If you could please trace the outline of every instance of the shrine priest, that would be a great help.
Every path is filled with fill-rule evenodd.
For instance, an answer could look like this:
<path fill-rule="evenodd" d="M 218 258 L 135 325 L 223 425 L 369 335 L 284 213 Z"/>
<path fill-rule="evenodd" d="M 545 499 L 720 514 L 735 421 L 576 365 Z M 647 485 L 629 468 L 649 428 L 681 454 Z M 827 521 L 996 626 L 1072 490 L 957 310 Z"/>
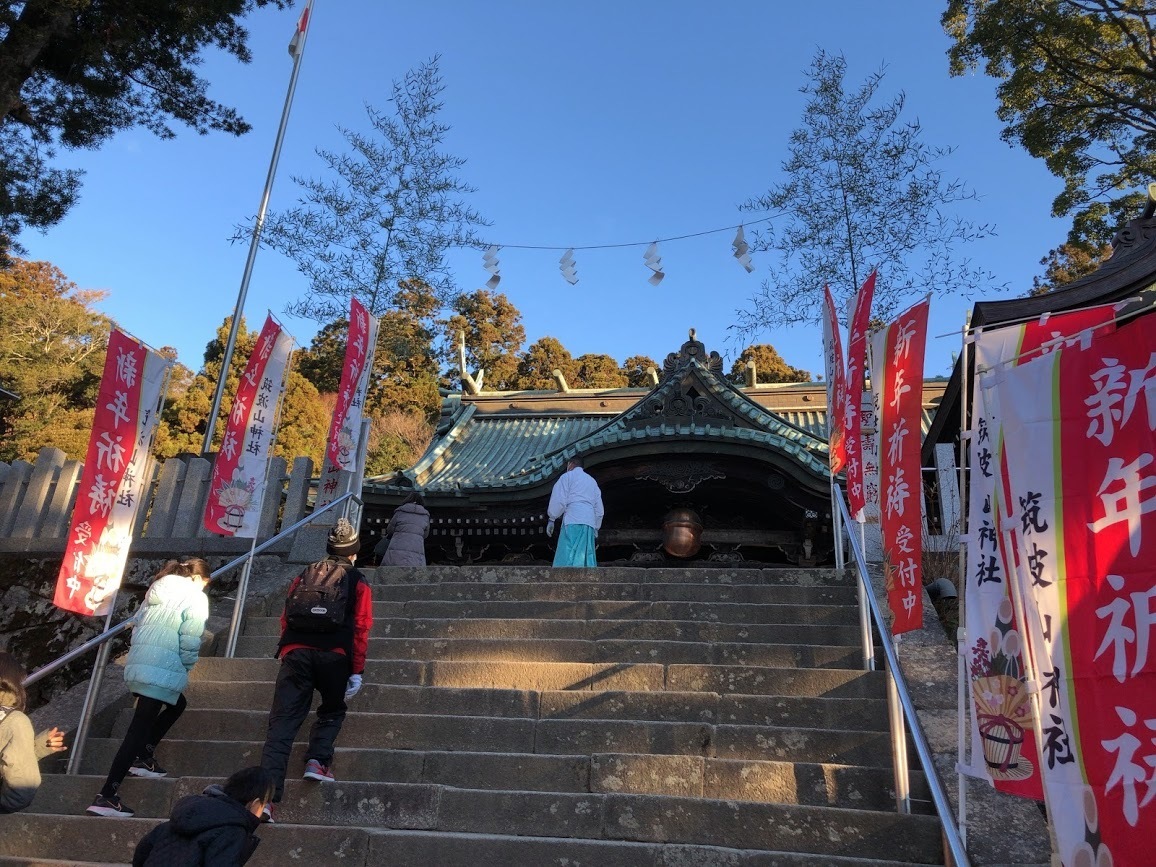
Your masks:
<path fill-rule="evenodd" d="M 553 563 L 553 567 L 596 567 L 595 540 L 602 523 L 604 512 L 600 489 L 594 479 L 584 471 L 582 459 L 574 457 L 567 462 L 566 470 L 553 487 L 548 509 L 547 536 L 552 535 L 556 520 L 561 518 L 562 526 Z"/>

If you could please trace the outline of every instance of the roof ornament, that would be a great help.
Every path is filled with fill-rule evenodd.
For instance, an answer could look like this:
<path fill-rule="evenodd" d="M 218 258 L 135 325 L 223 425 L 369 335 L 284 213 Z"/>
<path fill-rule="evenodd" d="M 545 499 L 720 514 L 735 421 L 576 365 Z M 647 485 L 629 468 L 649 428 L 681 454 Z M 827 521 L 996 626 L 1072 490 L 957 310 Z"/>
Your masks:
<path fill-rule="evenodd" d="M 463 391 L 470 394 L 481 394 L 484 376 L 484 368 L 479 368 L 476 374 L 471 376 L 467 370 L 465 334 L 463 329 L 459 334 L 459 343 L 458 347 L 460 376 Z"/>
<path fill-rule="evenodd" d="M 669 375 L 672 371 L 687 366 L 691 361 L 696 361 L 715 374 L 722 375 L 723 371 L 723 361 L 720 355 L 713 351 L 708 354 L 704 344 L 697 340 L 697 333 L 695 328 L 689 328 L 689 340 L 684 343 L 678 352 L 668 354 L 663 364 L 664 375 Z"/>

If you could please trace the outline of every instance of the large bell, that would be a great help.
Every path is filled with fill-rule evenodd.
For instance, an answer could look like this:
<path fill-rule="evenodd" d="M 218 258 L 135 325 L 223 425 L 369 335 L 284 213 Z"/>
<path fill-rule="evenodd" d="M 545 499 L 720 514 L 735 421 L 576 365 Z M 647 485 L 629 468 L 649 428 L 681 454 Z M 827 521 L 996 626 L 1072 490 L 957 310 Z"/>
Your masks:
<path fill-rule="evenodd" d="M 667 513 L 663 520 L 662 547 L 669 555 L 680 558 L 688 558 L 694 556 L 700 549 L 703 526 L 700 518 L 693 510 L 685 508 L 676 508 Z"/>

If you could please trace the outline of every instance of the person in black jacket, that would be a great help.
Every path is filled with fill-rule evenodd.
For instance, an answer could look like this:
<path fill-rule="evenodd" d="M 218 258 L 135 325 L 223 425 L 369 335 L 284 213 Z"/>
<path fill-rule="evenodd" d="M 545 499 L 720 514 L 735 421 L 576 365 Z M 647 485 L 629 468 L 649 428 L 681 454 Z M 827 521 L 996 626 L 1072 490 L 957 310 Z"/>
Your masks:
<path fill-rule="evenodd" d="M 239 867 L 247 862 L 257 847 L 259 839 L 254 833 L 260 823 L 260 814 L 273 795 L 275 783 L 272 774 L 255 765 L 236 772 L 221 786 L 212 784 L 200 795 L 187 796 L 176 803 L 169 820 L 157 826 L 138 843 L 132 861 L 133 867 Z"/>

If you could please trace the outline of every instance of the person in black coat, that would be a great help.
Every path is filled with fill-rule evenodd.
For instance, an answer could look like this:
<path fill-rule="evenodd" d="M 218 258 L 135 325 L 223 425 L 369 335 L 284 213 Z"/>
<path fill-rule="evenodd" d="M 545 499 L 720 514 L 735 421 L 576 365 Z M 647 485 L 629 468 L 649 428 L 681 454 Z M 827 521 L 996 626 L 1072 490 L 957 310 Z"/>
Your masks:
<path fill-rule="evenodd" d="M 273 797 L 274 779 L 268 771 L 255 766 L 234 773 L 223 786 L 211 785 L 200 795 L 187 796 L 176 803 L 169 820 L 155 827 L 137 844 L 132 863 L 134 867 L 238 867 L 248 862 L 260 840 L 254 833 L 260 823 L 259 815 Z"/>

